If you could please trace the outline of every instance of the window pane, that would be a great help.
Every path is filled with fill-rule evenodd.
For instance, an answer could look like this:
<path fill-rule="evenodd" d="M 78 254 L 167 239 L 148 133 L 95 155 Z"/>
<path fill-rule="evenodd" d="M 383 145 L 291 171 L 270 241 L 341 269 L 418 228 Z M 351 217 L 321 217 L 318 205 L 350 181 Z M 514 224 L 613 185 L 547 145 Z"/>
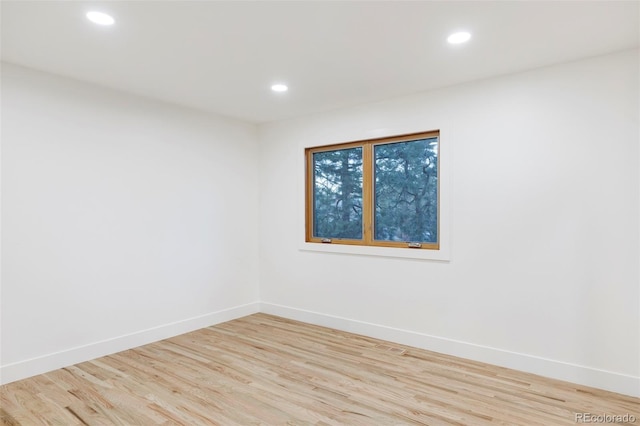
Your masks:
<path fill-rule="evenodd" d="M 318 152 L 313 154 L 314 180 L 313 219 L 313 237 L 327 238 L 362 239 L 362 147 L 355 148 Z"/>
<path fill-rule="evenodd" d="M 438 174 L 437 167 L 438 137 L 405 142 L 374 145 L 375 171 L 375 210 L 374 239 L 383 241 L 438 242 L 437 202 Z"/>

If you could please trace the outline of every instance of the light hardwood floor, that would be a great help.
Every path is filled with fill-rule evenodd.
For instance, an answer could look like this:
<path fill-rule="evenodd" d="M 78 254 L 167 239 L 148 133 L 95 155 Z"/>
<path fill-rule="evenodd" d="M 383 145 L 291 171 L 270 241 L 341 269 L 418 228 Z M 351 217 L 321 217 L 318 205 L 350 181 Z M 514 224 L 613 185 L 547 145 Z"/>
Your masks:
<path fill-rule="evenodd" d="M 0 387 L 0 415 L 4 425 L 56 424 L 61 425 L 310 425 L 476 425 L 491 424 L 514 425 L 576 425 L 576 413 L 633 415 L 640 426 L 640 399 L 540 377 L 533 375 L 263 314 L 256 314 L 247 317 L 48 373 Z"/>

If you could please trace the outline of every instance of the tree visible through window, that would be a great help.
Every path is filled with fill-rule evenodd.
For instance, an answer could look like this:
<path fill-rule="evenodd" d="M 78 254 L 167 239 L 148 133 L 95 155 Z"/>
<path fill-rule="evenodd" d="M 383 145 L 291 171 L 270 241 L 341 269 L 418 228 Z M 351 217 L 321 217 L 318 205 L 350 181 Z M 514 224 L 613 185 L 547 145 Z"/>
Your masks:
<path fill-rule="evenodd" d="M 439 131 L 306 149 L 307 171 L 306 199 L 307 203 L 306 226 L 307 241 L 312 242 L 438 249 L 438 171 Z"/>
<path fill-rule="evenodd" d="M 320 237 L 356 239 L 361 239 L 363 234 L 362 207 L 362 147 L 344 149 L 320 152 L 313 154 L 314 166 L 314 177 L 315 181 L 313 198 L 314 208 L 314 235 Z"/>

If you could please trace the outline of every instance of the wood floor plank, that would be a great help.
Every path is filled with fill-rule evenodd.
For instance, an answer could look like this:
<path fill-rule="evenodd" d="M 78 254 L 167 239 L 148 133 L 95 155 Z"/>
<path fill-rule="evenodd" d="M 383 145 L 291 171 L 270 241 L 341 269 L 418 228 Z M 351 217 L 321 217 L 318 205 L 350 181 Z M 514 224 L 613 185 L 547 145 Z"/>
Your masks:
<path fill-rule="evenodd" d="M 576 425 L 576 413 L 632 415 L 640 426 L 640 399 L 427 351 L 264 314 L 250 316 L 44 374 L 0 387 L 0 424 L 9 426 L 42 424 L 59 425 L 321 425 L 380 426 L 389 425 Z"/>

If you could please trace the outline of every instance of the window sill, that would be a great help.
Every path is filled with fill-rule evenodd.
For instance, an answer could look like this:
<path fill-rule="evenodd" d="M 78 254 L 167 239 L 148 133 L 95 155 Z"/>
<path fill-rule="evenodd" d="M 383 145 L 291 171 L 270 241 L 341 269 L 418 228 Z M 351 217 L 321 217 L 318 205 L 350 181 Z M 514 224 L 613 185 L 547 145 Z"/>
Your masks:
<path fill-rule="evenodd" d="M 389 247 L 358 246 L 354 245 L 326 244 L 304 242 L 300 244 L 299 250 L 304 251 L 345 254 L 356 255 L 414 259 L 446 262 L 450 261 L 448 250 L 443 250 L 442 246 L 439 250 L 418 249 Z"/>

